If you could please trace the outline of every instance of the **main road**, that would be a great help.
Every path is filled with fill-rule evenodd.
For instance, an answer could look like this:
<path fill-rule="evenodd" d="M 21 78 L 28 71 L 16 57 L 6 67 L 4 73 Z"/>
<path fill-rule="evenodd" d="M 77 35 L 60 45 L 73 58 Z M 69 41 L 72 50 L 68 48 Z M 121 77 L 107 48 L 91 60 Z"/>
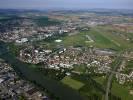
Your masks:
<path fill-rule="evenodd" d="M 110 93 L 111 89 L 111 86 L 113 77 L 115 73 L 113 72 L 116 72 L 117 69 L 120 65 L 123 59 L 122 55 L 123 53 L 124 52 L 120 52 L 117 56 L 115 63 L 116 61 L 116 63 L 113 69 L 112 70 L 111 72 L 110 70 L 110 74 L 108 78 L 106 89 L 105 100 L 109 100 L 109 95 L 111 92 Z"/>

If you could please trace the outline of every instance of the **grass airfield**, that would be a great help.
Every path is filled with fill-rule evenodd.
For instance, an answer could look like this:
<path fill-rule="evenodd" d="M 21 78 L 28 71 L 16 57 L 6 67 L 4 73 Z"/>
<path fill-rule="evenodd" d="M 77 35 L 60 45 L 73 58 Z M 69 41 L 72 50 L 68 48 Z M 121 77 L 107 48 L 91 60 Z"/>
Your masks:
<path fill-rule="evenodd" d="M 80 32 L 77 34 L 76 34 L 69 36 L 70 35 L 63 37 L 59 38 L 62 40 L 63 40 L 61 44 L 63 44 L 65 46 L 75 46 L 77 45 L 86 46 L 90 47 L 88 46 L 93 46 L 99 48 L 106 48 L 113 49 L 119 51 L 123 50 L 124 49 L 133 48 L 133 43 L 130 42 L 123 39 L 119 36 L 111 33 L 112 32 L 108 32 L 108 30 L 104 29 L 105 28 L 101 26 L 99 27 L 92 28 L 88 31 L 84 31 Z M 86 38 L 86 35 L 90 37 L 93 41 L 93 42 Z"/>

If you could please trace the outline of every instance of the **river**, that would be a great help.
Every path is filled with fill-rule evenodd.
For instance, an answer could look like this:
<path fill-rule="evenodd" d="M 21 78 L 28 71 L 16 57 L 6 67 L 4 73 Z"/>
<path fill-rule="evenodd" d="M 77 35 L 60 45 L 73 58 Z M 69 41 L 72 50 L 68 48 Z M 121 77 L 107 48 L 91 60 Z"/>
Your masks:
<path fill-rule="evenodd" d="M 78 91 L 72 89 L 58 81 L 48 78 L 50 77 L 44 76 L 44 74 L 39 72 L 39 71 L 32 67 L 30 67 L 30 65 L 26 63 L 20 61 L 7 49 L 8 45 L 8 43 L 3 43 L 5 42 L 0 41 L 0 58 L 4 59 L 8 64 L 12 65 L 13 69 L 17 72 L 19 76 L 24 78 L 25 79 L 29 81 L 35 82 L 40 86 L 43 88 L 47 89 L 50 93 L 54 94 L 55 96 L 60 98 L 62 100 L 83 100 L 83 96 L 82 98 L 81 96 L 78 92 Z"/>

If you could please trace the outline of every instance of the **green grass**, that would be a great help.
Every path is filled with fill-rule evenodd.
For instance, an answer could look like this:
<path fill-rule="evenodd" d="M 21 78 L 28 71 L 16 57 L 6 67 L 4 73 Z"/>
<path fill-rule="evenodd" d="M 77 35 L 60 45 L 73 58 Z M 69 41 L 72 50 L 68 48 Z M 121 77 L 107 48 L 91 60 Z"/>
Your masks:
<path fill-rule="evenodd" d="M 95 78 L 94 79 L 94 80 L 102 85 L 103 85 L 106 79 L 105 77 L 97 77 Z"/>
<path fill-rule="evenodd" d="M 46 16 L 42 16 L 40 17 L 34 18 L 35 23 L 39 26 L 43 26 L 56 25 L 60 24 L 60 22 L 59 21 L 50 19 Z"/>
<path fill-rule="evenodd" d="M 64 44 L 66 46 L 74 46 L 78 45 L 85 46 L 94 46 L 100 48 L 108 48 L 119 49 L 119 46 L 115 43 L 113 42 L 115 41 L 111 41 L 110 38 L 107 37 L 101 34 L 100 31 L 96 31 L 95 29 L 91 29 L 90 31 L 79 32 L 78 34 L 70 36 L 65 36 L 67 37 L 59 38 L 63 40 L 62 44 Z M 88 39 L 84 36 L 87 35 L 91 37 L 94 42 L 90 42 L 86 43 L 87 40 L 88 42 Z"/>
<path fill-rule="evenodd" d="M 114 49 L 120 51 L 124 49 L 131 48 L 133 47 L 133 43 L 131 43 L 127 41 L 125 41 L 120 37 L 114 34 L 110 33 L 111 32 L 107 30 L 109 30 L 108 27 L 104 27 L 100 26 L 102 27 L 96 27 L 92 28 L 88 31 L 83 31 L 71 36 L 67 35 L 62 37 L 58 37 L 58 39 L 64 40 L 60 43 L 55 43 L 54 40 L 51 42 L 50 43 L 51 45 L 55 45 L 62 44 L 66 47 L 71 46 L 84 46 L 89 47 L 87 46 L 92 46 L 100 48 L 107 48 Z M 84 36 L 88 35 L 94 42 L 85 42 L 89 40 Z"/>
<path fill-rule="evenodd" d="M 128 87 L 124 87 L 124 86 L 119 84 L 115 82 L 114 82 L 112 86 L 112 92 L 113 94 L 118 96 L 121 97 L 121 100 L 132 100 L 133 99 L 133 95 L 131 95 L 130 96 Z"/>
<path fill-rule="evenodd" d="M 87 99 L 88 100 L 102 100 L 103 92 L 103 87 L 97 82 L 91 78 L 92 77 L 81 75 L 83 76 L 79 75 L 81 76 L 74 75 L 73 77 L 72 75 L 72 78 L 81 82 L 85 84 L 82 88 L 81 87 L 79 91 L 80 93 L 80 94 L 84 95 Z"/>
<path fill-rule="evenodd" d="M 100 31 L 96 31 L 95 29 L 90 30 L 92 31 L 85 33 L 88 34 L 91 38 L 92 36 L 92 38 L 94 41 L 93 45 L 100 48 L 117 48 L 118 46 L 111 41 L 111 40 L 104 36 L 105 35 L 100 34 Z"/>
<path fill-rule="evenodd" d="M 85 40 L 84 42 L 85 38 L 84 35 L 80 33 L 72 36 L 68 36 L 61 38 L 63 40 L 63 44 L 66 46 L 70 46 L 81 45 L 85 45 Z"/>
<path fill-rule="evenodd" d="M 62 38 L 59 38 L 63 40 L 62 44 L 64 44 L 64 46 L 74 46 L 78 45 L 85 46 L 94 46 L 100 48 L 110 48 L 112 49 L 119 50 L 119 51 L 124 49 L 131 48 L 133 47 L 133 43 L 131 43 L 127 41 L 126 41 L 119 36 L 118 36 L 114 34 L 109 31 L 107 30 L 109 30 L 108 27 L 101 27 L 103 26 L 99 27 L 91 28 L 90 31 L 78 32 L 80 33 L 70 36 L 60 37 Z M 84 36 L 87 35 L 91 37 L 94 42 L 85 42 L 89 40 Z"/>
<path fill-rule="evenodd" d="M 112 27 L 108 26 L 104 26 L 103 28 L 103 26 L 99 26 L 99 27 L 94 28 L 101 33 L 99 34 L 101 34 L 110 40 L 119 47 L 120 50 L 129 48 L 133 48 L 133 43 L 130 42 L 125 40 L 121 37 L 118 35 L 116 35 L 117 31 L 113 29 L 110 28 Z M 112 31 L 109 31 L 111 30 L 115 31 L 113 34 Z M 119 32 L 118 31 L 118 33 L 119 33 Z M 123 32 L 123 34 L 124 34 L 124 33 Z M 128 36 L 128 33 L 127 34 Z"/>
<path fill-rule="evenodd" d="M 82 65 L 78 66 L 80 65 L 75 65 L 73 70 L 77 72 L 84 73 L 86 70 L 86 66 Z"/>
<path fill-rule="evenodd" d="M 121 100 L 132 100 L 133 96 L 133 95 L 131 95 L 129 94 L 129 90 L 130 90 L 128 86 L 125 86 L 121 85 L 114 81 L 112 85 L 112 89 L 111 90 L 112 94 L 121 98 Z M 98 77 L 94 79 L 94 80 L 102 85 L 104 85 L 105 79 L 104 77 Z"/>
<path fill-rule="evenodd" d="M 81 82 L 73 79 L 70 77 L 67 76 L 63 78 L 64 79 L 60 81 L 65 84 L 74 89 L 78 90 L 84 86 L 84 83 Z"/>
<path fill-rule="evenodd" d="M 133 60 L 131 60 L 127 62 L 126 68 L 132 68 L 133 70 Z"/>

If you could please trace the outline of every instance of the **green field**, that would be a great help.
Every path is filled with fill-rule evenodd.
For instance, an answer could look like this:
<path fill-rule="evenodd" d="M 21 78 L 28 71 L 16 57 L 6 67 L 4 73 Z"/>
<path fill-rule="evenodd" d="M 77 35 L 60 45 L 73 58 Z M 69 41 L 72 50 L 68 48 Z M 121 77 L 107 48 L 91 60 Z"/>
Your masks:
<path fill-rule="evenodd" d="M 90 31 L 84 31 L 80 32 L 77 34 L 69 36 L 70 35 L 63 37 L 59 38 L 62 40 L 63 40 L 61 44 L 64 44 L 64 46 L 78 46 L 76 45 L 80 46 L 78 45 L 83 46 L 94 46 L 100 48 L 109 48 L 117 50 L 121 50 L 129 48 L 132 48 L 133 47 L 133 43 L 131 43 L 127 41 L 125 41 L 121 38 L 120 37 L 113 34 L 109 32 L 105 29 L 103 28 L 105 27 L 94 27 L 96 28 L 91 28 Z M 88 35 L 94 42 L 86 42 L 89 40 L 84 36 Z"/>
<path fill-rule="evenodd" d="M 88 34 L 91 38 L 92 36 L 92 38 L 94 41 L 95 42 L 91 45 L 93 45 L 100 48 L 115 48 L 115 49 L 119 48 L 116 44 L 106 37 L 99 32 L 101 31 L 97 31 L 94 29 L 90 30 L 92 31 L 85 33 Z"/>
<path fill-rule="evenodd" d="M 81 82 L 73 79 L 70 77 L 67 76 L 63 78 L 64 79 L 60 81 L 65 84 L 74 89 L 78 90 L 85 85 L 84 84 L 84 83 Z"/>
<path fill-rule="evenodd" d="M 75 71 L 80 73 L 84 73 L 86 70 L 86 66 L 82 65 L 78 66 L 80 65 L 75 65 L 73 69 Z"/>
<path fill-rule="evenodd" d="M 111 31 L 110 32 L 111 28 L 110 26 L 99 26 L 95 28 L 99 33 L 100 31 L 100 35 L 101 34 L 110 40 L 115 44 L 118 46 L 119 46 L 120 49 L 124 49 L 133 48 L 133 43 L 132 43 L 128 41 L 127 41 L 118 35 L 116 35 L 116 33 L 120 33 L 119 32 L 113 29 L 111 30 L 116 31 L 114 33 Z M 128 32 L 127 35 L 129 34 Z M 123 34 L 124 34 L 124 33 L 123 32 Z M 131 34 L 131 33 L 130 32 L 130 34 Z"/>
<path fill-rule="evenodd" d="M 48 26 L 53 25 L 51 26 L 56 25 L 60 24 L 60 22 L 59 21 L 50 19 L 46 16 L 42 16 L 42 17 L 33 18 L 35 23 L 39 26 Z"/>
<path fill-rule="evenodd" d="M 90 79 L 85 78 L 87 77 L 82 76 L 80 77 L 76 75 L 77 76 L 73 76 L 69 77 L 67 76 L 60 82 L 62 82 L 66 85 L 67 85 L 72 88 L 79 91 L 79 93 L 85 97 L 84 99 L 87 100 L 91 100 L 89 99 L 96 100 L 96 99 L 101 100 L 103 97 L 103 93 L 102 88 L 99 84 L 95 83 L 96 82 Z"/>
<path fill-rule="evenodd" d="M 112 93 L 115 95 L 119 96 L 121 99 L 122 100 L 133 100 L 133 95 L 130 95 L 129 93 L 129 89 L 126 85 L 126 87 L 115 82 L 114 82 L 112 86 Z"/>
<path fill-rule="evenodd" d="M 113 49 L 117 51 L 120 51 L 126 49 L 133 48 L 133 43 L 132 43 L 128 41 L 126 41 L 119 36 L 116 35 L 110 32 L 108 28 L 110 27 L 97 26 L 99 27 L 96 27 L 92 28 L 88 31 L 82 31 L 76 34 L 69 36 L 71 35 L 58 36 L 57 38 L 53 39 L 52 38 L 50 42 L 48 42 L 50 46 L 51 45 L 55 47 L 58 45 L 64 45 L 65 47 L 72 46 L 84 46 L 88 47 L 93 46 L 99 48 L 106 48 Z M 54 39 L 55 41 L 56 39 L 60 39 L 63 41 L 59 43 L 55 43 Z M 88 36 L 93 40 L 93 42 L 89 42 L 89 39 L 85 37 Z M 45 42 L 44 43 L 48 41 L 45 40 L 41 42 L 41 43 Z"/>
<path fill-rule="evenodd" d="M 104 85 L 104 83 L 106 79 L 105 77 L 98 77 L 94 78 L 94 80 L 102 85 Z"/>
<path fill-rule="evenodd" d="M 130 95 L 129 93 L 129 89 L 130 91 L 129 87 L 122 85 L 118 84 L 115 80 L 112 85 L 112 89 L 111 90 L 112 94 L 117 96 L 121 98 L 121 100 L 132 100 L 133 96 L 133 95 Z M 98 77 L 94 79 L 96 80 L 96 81 L 102 85 L 105 85 L 106 87 L 105 82 L 106 78 L 102 77 Z"/>
<path fill-rule="evenodd" d="M 126 68 L 132 68 L 133 70 L 133 60 L 131 60 L 127 62 Z"/>
<path fill-rule="evenodd" d="M 120 47 L 115 43 L 106 37 L 101 34 L 99 33 L 101 32 L 98 32 L 93 29 L 92 30 L 84 32 L 81 32 L 77 34 L 72 36 L 68 36 L 61 38 L 63 40 L 63 44 L 66 46 L 74 46 L 78 45 L 85 46 L 95 46 L 101 48 L 110 48 L 117 49 L 117 51 Z M 95 42 L 85 42 L 89 40 L 85 37 L 87 35 L 92 38 L 92 40 Z"/>
<path fill-rule="evenodd" d="M 102 99 L 104 95 L 104 91 L 102 86 L 94 80 L 93 79 L 93 78 L 89 76 L 83 76 L 85 75 L 80 76 L 82 75 L 79 76 L 75 75 L 71 77 L 74 77 L 72 78 L 79 81 L 85 84 L 82 88 L 81 87 L 79 91 L 80 93 L 80 94 L 84 95 L 86 98 L 86 100 L 102 100 Z"/>

